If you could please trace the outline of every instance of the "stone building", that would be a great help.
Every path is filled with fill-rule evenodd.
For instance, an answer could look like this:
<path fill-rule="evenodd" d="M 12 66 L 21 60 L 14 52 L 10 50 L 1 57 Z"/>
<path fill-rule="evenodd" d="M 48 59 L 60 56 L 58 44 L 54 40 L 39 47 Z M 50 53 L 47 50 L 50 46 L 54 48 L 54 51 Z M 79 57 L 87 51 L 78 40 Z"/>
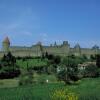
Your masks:
<path fill-rule="evenodd" d="M 57 45 L 56 41 L 53 46 L 52 44 L 49 46 L 45 46 L 41 44 L 43 43 L 39 42 L 35 45 L 29 46 L 31 47 L 21 46 L 12 46 L 10 45 L 10 41 L 8 37 L 6 37 L 2 43 L 2 50 L 0 52 L 0 57 L 1 57 L 6 53 L 10 51 L 14 56 L 19 57 L 17 56 L 22 57 L 28 56 L 35 57 L 40 56 L 45 53 L 48 52 L 48 54 L 58 55 L 61 56 L 65 56 L 72 55 L 79 56 L 86 55 L 88 57 L 92 56 L 90 55 L 100 54 L 100 50 L 98 46 L 95 45 L 94 47 L 90 48 L 81 48 L 79 44 L 76 44 L 74 48 L 71 48 L 69 43 L 67 42 L 69 41 L 62 41 L 64 42 L 60 45 Z"/>

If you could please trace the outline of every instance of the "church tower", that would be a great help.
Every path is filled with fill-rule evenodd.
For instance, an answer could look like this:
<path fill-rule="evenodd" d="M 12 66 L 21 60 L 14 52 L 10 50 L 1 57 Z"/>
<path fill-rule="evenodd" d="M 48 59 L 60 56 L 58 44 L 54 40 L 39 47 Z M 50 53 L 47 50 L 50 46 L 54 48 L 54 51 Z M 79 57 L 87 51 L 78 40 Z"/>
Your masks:
<path fill-rule="evenodd" d="M 10 42 L 8 37 L 7 37 L 3 40 L 2 44 L 2 48 L 4 52 L 9 52 Z"/>

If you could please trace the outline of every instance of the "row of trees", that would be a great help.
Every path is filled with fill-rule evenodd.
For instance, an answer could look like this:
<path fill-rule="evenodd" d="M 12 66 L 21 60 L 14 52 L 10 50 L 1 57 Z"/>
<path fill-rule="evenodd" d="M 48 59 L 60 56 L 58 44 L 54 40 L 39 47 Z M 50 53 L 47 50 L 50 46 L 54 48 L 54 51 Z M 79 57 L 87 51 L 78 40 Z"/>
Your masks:
<path fill-rule="evenodd" d="M 81 63 L 82 63 L 82 59 L 79 58 L 74 56 L 66 56 L 68 57 L 64 57 L 62 61 L 60 66 L 62 66 L 58 73 L 57 74 L 57 75 L 59 79 L 64 81 L 66 84 L 70 84 L 71 81 L 77 81 L 79 79 L 78 72 L 79 74 L 78 70 L 79 72 L 78 68 L 78 64 Z"/>
<path fill-rule="evenodd" d="M 96 65 L 91 63 L 92 64 L 90 64 L 86 66 L 82 69 L 80 69 L 78 65 L 88 61 L 91 61 L 91 59 L 88 60 L 86 57 L 86 59 L 82 59 L 85 57 L 80 57 L 70 56 L 63 58 L 62 62 L 60 63 L 62 64 L 61 67 L 63 66 L 65 67 L 61 68 L 61 69 L 58 73 L 58 75 L 57 75 L 59 79 L 65 81 L 65 83 L 69 83 L 73 81 L 73 82 L 78 80 L 84 77 L 99 77 L 100 75 L 100 55 L 96 55 L 96 58 L 94 60 L 96 63 Z"/>
<path fill-rule="evenodd" d="M 20 74 L 20 69 L 18 65 L 16 65 L 16 58 L 13 56 L 12 55 L 9 51 L 7 54 L 3 56 L 0 62 L 0 79 L 11 78 L 18 77 Z"/>
<path fill-rule="evenodd" d="M 59 80 L 63 80 L 66 84 L 71 84 L 69 83 L 73 81 L 74 82 L 84 77 L 96 77 L 100 76 L 100 55 L 98 55 L 92 56 L 92 54 L 89 60 L 85 55 L 84 55 L 80 57 L 77 57 L 73 55 L 64 57 L 56 56 L 46 53 L 44 57 L 43 55 L 43 58 L 47 58 L 48 60 L 48 73 L 56 73 L 57 76 Z M 78 65 L 83 63 L 86 62 L 94 62 L 92 61 L 96 62 L 96 65 L 92 64 L 90 64 L 86 67 L 85 68 L 84 70 L 80 70 Z"/>
<path fill-rule="evenodd" d="M 37 59 L 46 60 L 47 64 L 46 66 L 42 66 L 36 67 L 35 66 L 31 67 L 30 68 L 27 64 L 28 68 L 27 66 L 27 71 L 30 73 L 31 70 L 35 71 L 39 73 L 55 74 L 58 78 L 59 80 L 63 80 L 66 84 L 68 84 L 73 81 L 74 82 L 82 78 L 83 77 L 98 77 L 100 72 L 100 55 L 96 55 L 95 57 L 93 56 L 90 57 L 90 60 L 85 56 L 84 55 L 80 57 L 77 57 L 73 55 L 64 57 L 56 56 L 55 56 L 51 54 L 48 54 L 46 51 L 45 55 L 42 56 L 42 58 L 35 58 Z M 19 76 L 21 72 L 20 73 L 20 69 L 19 67 L 16 63 L 16 59 L 22 59 L 20 58 L 16 58 L 9 52 L 8 54 L 4 55 L 0 62 L 0 78 L 13 78 Z M 84 70 L 79 70 L 79 68 L 78 64 L 81 64 L 88 61 L 91 61 L 91 59 L 96 62 L 96 65 L 91 65 L 93 64 L 88 65 Z M 26 57 L 26 58 L 22 58 L 24 59 L 25 59 L 25 61 L 28 59 L 30 59 L 29 57 Z M 31 75 L 32 77 L 32 72 Z M 32 59 L 33 59 L 32 57 L 31 60 Z"/>

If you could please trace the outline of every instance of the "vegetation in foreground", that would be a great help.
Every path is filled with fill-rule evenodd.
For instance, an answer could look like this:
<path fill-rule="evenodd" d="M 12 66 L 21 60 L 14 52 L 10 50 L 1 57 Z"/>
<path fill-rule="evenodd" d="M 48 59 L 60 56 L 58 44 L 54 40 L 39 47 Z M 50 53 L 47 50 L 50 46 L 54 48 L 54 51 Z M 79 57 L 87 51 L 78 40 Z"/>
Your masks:
<path fill-rule="evenodd" d="M 0 100 L 14 100 L 12 99 L 19 100 L 65 100 L 65 98 L 69 100 L 100 100 L 99 94 L 100 86 L 99 84 L 100 80 L 99 75 L 100 77 L 100 55 L 93 56 L 89 59 L 85 56 L 77 57 L 73 55 L 72 55 L 65 57 L 55 56 L 47 53 L 41 57 L 33 58 L 31 57 L 15 58 L 10 52 L 2 58 L 0 62 L 0 78 L 3 79 L 10 79 L 11 84 L 5 84 L 5 82 L 9 83 L 9 80 L 1 80 L 0 83 L 0 87 L 4 87 L 0 89 Z M 92 63 L 87 64 L 89 65 L 81 66 L 80 68 L 79 64 L 83 65 L 87 62 L 96 62 L 96 64 Z M 11 88 L 6 88 L 9 87 Z M 67 92 L 66 90 L 67 88 Z"/>
<path fill-rule="evenodd" d="M 63 83 L 58 83 L 38 84 L 40 83 L 31 85 L 17 87 L 15 88 L 1 88 L 0 91 L 0 100 L 51 100 L 52 93 L 56 90 L 58 90 L 67 89 L 69 94 L 69 92 L 74 93 L 75 93 L 79 100 L 100 100 L 100 94 L 99 96 L 100 88 L 100 78 L 94 78 L 96 79 L 89 78 L 87 79 L 82 79 L 79 83 L 78 85 L 66 85 Z"/>

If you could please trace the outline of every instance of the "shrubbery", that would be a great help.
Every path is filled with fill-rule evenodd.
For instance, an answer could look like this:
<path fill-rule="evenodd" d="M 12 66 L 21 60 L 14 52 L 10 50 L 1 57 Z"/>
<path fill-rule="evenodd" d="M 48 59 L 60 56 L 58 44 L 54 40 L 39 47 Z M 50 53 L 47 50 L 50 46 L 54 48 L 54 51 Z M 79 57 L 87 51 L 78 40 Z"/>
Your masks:
<path fill-rule="evenodd" d="M 90 64 L 85 68 L 84 73 L 84 77 L 98 77 L 99 75 L 99 69 L 96 65 Z"/>
<path fill-rule="evenodd" d="M 79 79 L 78 74 L 78 63 L 81 61 L 77 59 L 76 60 L 75 56 L 70 56 L 63 58 L 63 59 L 61 63 L 62 63 L 62 67 L 64 64 L 64 68 L 58 72 L 58 75 L 57 75 L 59 79 L 64 81 L 66 84 L 70 84 L 71 81 L 77 81 Z"/>
<path fill-rule="evenodd" d="M 25 73 L 21 74 L 19 82 L 20 87 L 22 85 L 29 85 L 33 83 L 33 74 L 32 70 L 27 70 Z"/>
<path fill-rule="evenodd" d="M 100 54 L 96 55 L 96 64 L 99 69 L 100 67 Z"/>
<path fill-rule="evenodd" d="M 1 58 L 0 69 L 0 78 L 2 79 L 11 78 L 18 77 L 20 74 L 20 70 L 19 66 L 16 65 L 16 58 L 13 56 L 12 55 L 9 51 L 8 54 L 3 56 L 2 60 Z"/>
<path fill-rule="evenodd" d="M 55 89 L 57 90 L 53 90 L 52 94 L 50 96 L 51 100 L 78 100 L 78 96 L 74 93 L 69 91 L 70 90 L 64 89 Z"/>

